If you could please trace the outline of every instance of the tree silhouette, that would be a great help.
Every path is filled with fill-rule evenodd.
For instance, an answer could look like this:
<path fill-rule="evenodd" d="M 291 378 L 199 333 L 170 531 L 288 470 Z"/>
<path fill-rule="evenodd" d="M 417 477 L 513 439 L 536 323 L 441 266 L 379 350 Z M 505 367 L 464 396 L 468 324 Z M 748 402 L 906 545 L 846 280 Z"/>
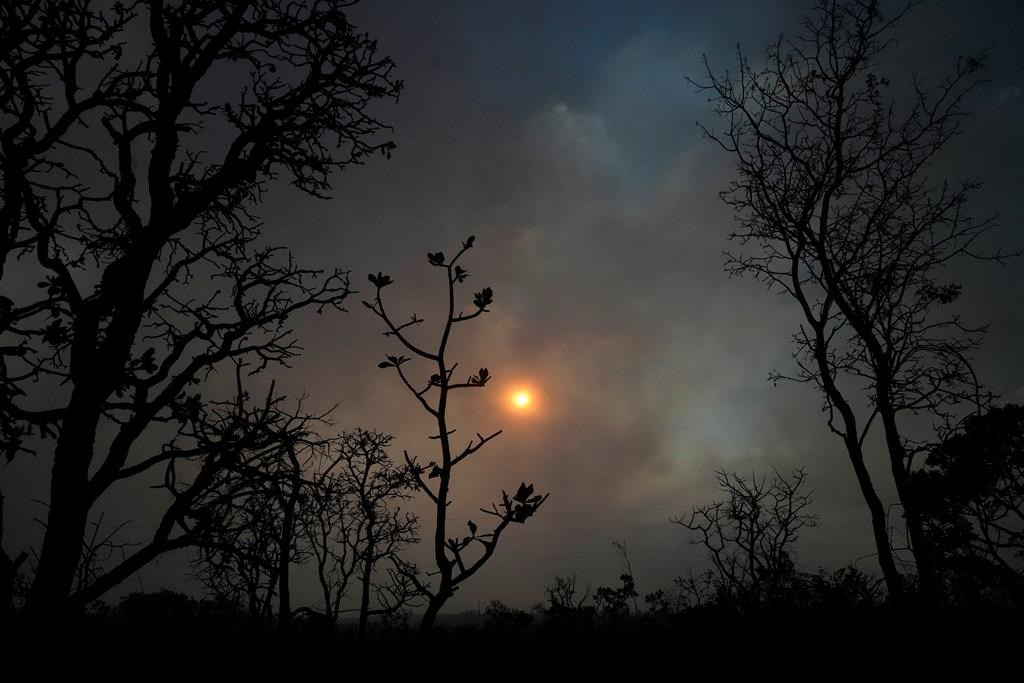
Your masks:
<path fill-rule="evenodd" d="M 900 598 L 902 583 L 890 543 L 885 510 L 864 460 L 864 444 L 873 426 L 880 423 L 895 488 L 902 507 L 922 589 L 929 596 L 935 589 L 931 555 L 908 483 L 914 460 L 925 444 L 909 430 L 907 415 L 928 414 L 941 426 L 952 424 L 965 403 L 972 407 L 985 403 L 969 361 L 982 333 L 944 310 L 960 294 L 960 286 L 945 279 L 944 267 L 959 257 L 973 256 L 977 240 L 992 225 L 990 220 L 972 220 L 964 207 L 977 181 L 956 184 L 927 178 L 930 165 L 948 141 L 960 131 L 964 98 L 980 81 L 981 58 L 960 59 L 950 75 L 932 87 L 915 77 L 908 101 L 899 107 L 887 98 L 888 79 L 878 74 L 879 63 L 893 42 L 892 31 L 914 2 L 906 3 L 891 17 L 883 17 L 875 0 L 820 1 L 793 39 L 781 38 L 768 51 L 763 65 L 753 65 L 740 51 L 738 73 L 717 76 L 707 64 L 707 81 L 702 85 L 725 124 L 724 130 L 704 132 L 735 158 L 738 177 L 721 196 L 734 209 L 739 228 L 731 237 L 740 245 L 726 261 L 729 272 L 752 276 L 793 299 L 804 318 L 794 338 L 798 373 L 774 377 L 811 383 L 822 392 L 829 428 L 842 439 L 870 514 L 879 561 L 892 598 Z"/>
<path fill-rule="evenodd" d="M 333 622 L 344 612 L 341 601 L 347 594 L 350 583 L 355 579 L 359 587 L 358 632 L 361 639 L 366 636 L 370 617 L 390 616 L 412 604 L 418 594 L 408 577 L 415 574 L 415 568 L 402 559 L 400 553 L 407 545 L 418 541 L 418 517 L 400 508 L 401 501 L 408 500 L 414 488 L 414 481 L 407 467 L 395 464 L 386 451 L 394 439 L 390 434 L 357 429 L 342 434 L 331 443 L 332 456 L 321 460 L 308 490 L 303 518 L 306 541 L 317 566 L 317 576 L 323 597 L 324 614 Z"/>
<path fill-rule="evenodd" d="M 278 178 L 315 197 L 327 196 L 330 174 L 393 147 L 376 136 L 386 128 L 367 112 L 372 101 L 399 94 L 390 59 L 378 55 L 375 42 L 348 23 L 345 1 L 278 2 L 274 0 L 112 3 L 101 8 L 88 0 L 45 1 L 0 5 L 0 267 L 6 289 L 0 303 L 0 433 L 7 458 L 32 450 L 53 453 L 46 529 L 27 608 L 31 614 L 56 613 L 94 597 L 162 552 L 189 544 L 193 532 L 184 532 L 188 499 L 172 496 L 155 535 L 89 586 L 71 596 L 90 516 L 111 486 L 126 479 L 145 478 L 186 459 L 204 477 L 217 478 L 209 468 L 247 448 L 248 431 L 225 433 L 213 444 L 198 440 L 204 432 L 223 428 L 214 402 L 217 368 L 245 361 L 249 375 L 289 361 L 299 350 L 287 322 L 298 311 L 339 309 L 349 292 L 347 274 L 301 268 L 286 252 L 260 244 L 260 223 L 253 212 Z M 257 426 L 243 420 L 232 425 L 244 430 Z"/>
<path fill-rule="evenodd" d="M 809 494 L 803 492 L 807 476 L 802 468 L 794 469 L 788 478 L 776 472 L 771 480 L 753 475 L 750 479 L 725 471 L 715 472 L 719 490 L 729 496 L 725 499 L 694 507 L 688 515 L 671 520 L 699 535 L 693 543 L 703 545 L 713 568 L 715 580 L 714 587 L 719 599 L 726 595 L 743 607 L 756 607 L 766 595 L 794 574 L 792 551 L 802 529 L 817 525 L 817 518 L 805 510 L 811 503 Z M 708 593 L 709 583 L 691 574 L 683 588 L 700 603 Z"/>
<path fill-rule="evenodd" d="M 639 606 L 638 602 L 639 594 L 636 590 L 634 576 L 631 562 L 625 542 L 613 541 L 612 545 L 621 557 L 623 572 L 619 578 L 622 586 L 616 588 L 604 586 L 597 588 L 594 593 L 595 602 L 600 613 L 609 621 L 622 621 L 630 615 L 630 605 L 632 605 L 632 614 L 639 615 Z"/>
<path fill-rule="evenodd" d="M 540 507 L 550 494 L 536 494 L 533 485 L 521 484 L 512 496 L 503 490 L 501 502 L 480 511 L 495 518 L 494 525 L 489 531 L 481 530 L 473 520 L 468 521 L 466 535 L 457 535 L 449 530 L 447 514 L 451 498 L 452 477 L 455 467 L 477 452 L 488 442 L 500 435 L 501 431 L 485 436 L 478 433 L 460 452 L 452 448 L 451 437 L 455 430 L 449 427 L 447 411 L 451 392 L 466 389 L 481 389 L 493 378 L 486 367 L 460 381 L 453 376 L 458 364 L 450 362 L 447 354 L 450 337 L 455 327 L 478 317 L 487 311 L 493 300 L 493 291 L 487 286 L 473 295 L 473 311 L 465 313 L 456 306 L 456 288 L 468 279 L 469 273 L 459 262 L 463 255 L 474 246 L 475 237 L 469 236 L 453 257 L 447 258 L 443 252 L 427 253 L 428 263 L 445 272 L 447 284 L 447 313 L 440 337 L 434 346 L 426 347 L 413 342 L 408 331 L 422 323 L 423 319 L 414 314 L 405 323 L 396 323 L 387 312 L 382 299 L 382 291 L 394 281 L 384 273 L 370 274 L 369 279 L 375 290 L 375 299 L 363 303 L 386 324 L 385 335 L 396 338 L 414 356 L 431 364 L 431 375 L 422 383 L 412 378 L 404 366 L 412 359 L 403 355 L 388 355 L 378 367 L 393 370 L 405 387 L 436 423 L 438 432 L 429 437 L 439 443 L 439 457 L 424 464 L 406 452 L 404 456 L 419 488 L 434 504 L 433 550 L 437 581 L 435 588 L 410 575 L 428 600 L 427 608 L 420 625 L 420 634 L 428 632 L 442 607 L 462 583 L 474 575 L 493 556 L 502 532 L 512 523 L 525 523 Z"/>
<path fill-rule="evenodd" d="M 591 587 L 588 585 L 581 589 L 577 587 L 577 577 L 575 573 L 571 576 L 556 575 L 552 583 L 544 588 L 546 603 L 535 608 L 544 615 L 546 625 L 559 629 L 575 630 L 588 628 L 594 625 L 596 614 L 595 606 L 586 604 L 591 596 Z"/>
<path fill-rule="evenodd" d="M 193 504 L 193 514 L 203 521 L 193 541 L 196 551 L 192 560 L 193 574 L 219 600 L 244 607 L 249 620 L 268 626 L 274 615 L 274 600 L 277 600 L 278 627 L 283 636 L 289 631 L 293 614 L 290 589 L 291 567 L 305 561 L 309 551 L 300 543 L 307 483 L 304 472 L 312 456 L 323 451 L 324 443 L 314 431 L 324 417 L 304 415 L 300 409 L 290 415 L 279 409 L 264 418 L 265 429 L 273 430 L 264 448 L 247 448 L 231 463 L 220 469 L 203 498 Z"/>
<path fill-rule="evenodd" d="M 399 557 L 399 550 L 416 540 L 417 518 L 402 511 L 396 503 L 408 498 L 411 480 L 406 470 L 395 466 L 385 452 L 392 436 L 359 428 L 329 439 L 319 437 L 312 431 L 316 418 L 303 416 L 301 425 L 288 425 L 291 438 L 279 440 L 263 453 L 247 453 L 244 470 L 224 480 L 225 485 L 208 508 L 208 520 L 193 559 L 193 574 L 216 599 L 243 607 L 250 621 L 267 626 L 276 616 L 280 635 L 288 636 L 295 614 L 317 612 L 307 607 L 294 608 L 291 596 L 291 567 L 314 561 L 323 599 L 322 614 L 332 626 L 348 608 L 343 603 L 353 582 L 359 586 L 359 635 L 365 636 L 369 617 L 390 614 L 409 605 L 415 594 L 407 578 L 407 566 Z M 384 559 L 391 564 L 382 570 Z"/>
<path fill-rule="evenodd" d="M 484 612 L 484 629 L 490 631 L 496 638 L 504 638 L 523 634 L 532 624 L 534 619 L 532 615 L 522 610 L 510 607 L 498 600 L 491 600 Z"/>
<path fill-rule="evenodd" d="M 636 591 L 634 579 L 632 575 L 628 573 L 620 574 L 621 587 L 598 586 L 594 594 L 595 602 L 600 613 L 605 619 L 612 623 L 621 622 L 630 616 L 630 602 L 634 603 L 639 595 Z"/>
<path fill-rule="evenodd" d="M 984 414 L 969 416 L 961 429 L 930 449 L 925 468 L 914 473 L 912 484 L 921 503 L 925 529 L 936 551 L 936 560 L 952 583 L 977 582 L 995 589 L 1001 584 L 1015 586 L 1019 596 L 1024 586 L 1024 574 L 1019 563 L 1024 557 L 1024 407 L 1012 404 L 992 408 Z M 960 592 L 953 585 L 951 593 Z"/>

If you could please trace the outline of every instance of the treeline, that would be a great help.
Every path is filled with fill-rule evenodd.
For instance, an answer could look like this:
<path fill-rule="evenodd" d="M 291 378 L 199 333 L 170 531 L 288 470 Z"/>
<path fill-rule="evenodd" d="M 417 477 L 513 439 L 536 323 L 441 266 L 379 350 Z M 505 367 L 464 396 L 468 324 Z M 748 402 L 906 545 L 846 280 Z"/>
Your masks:
<path fill-rule="evenodd" d="M 795 554 L 801 531 L 818 524 L 805 470 L 746 477 L 722 470 L 715 474 L 722 498 L 693 508 L 675 521 L 689 540 L 705 550 L 707 569 L 686 571 L 669 586 L 640 594 L 626 543 L 614 542 L 623 569 L 616 585 L 584 586 L 575 575 L 554 577 L 535 606 L 523 610 L 494 599 L 471 623 L 454 624 L 442 614 L 438 624 L 444 632 L 490 638 L 590 637 L 618 633 L 663 633 L 714 623 L 741 625 L 792 619 L 811 619 L 852 624 L 970 614 L 1010 619 L 1024 604 L 1024 527 L 1015 522 L 1024 510 L 1024 407 L 1010 403 L 967 421 L 963 429 L 932 449 L 915 479 L 920 498 L 928 501 L 926 523 L 931 542 L 940 550 L 941 601 L 934 602 L 918 587 L 912 572 L 905 573 L 904 601 L 894 602 L 882 578 L 853 566 L 807 571 L 798 565 Z M 86 618 L 93 628 L 145 638 L 267 639 L 281 635 L 282 615 L 291 625 L 288 635 L 300 639 L 410 640 L 426 601 L 404 577 L 408 569 L 401 552 L 418 540 L 418 519 L 400 508 L 411 486 L 408 473 L 393 464 L 387 454 L 388 435 L 357 430 L 342 436 L 329 460 L 320 460 L 291 514 L 287 511 L 288 492 L 272 488 L 260 499 L 248 498 L 233 512 L 242 516 L 223 528 L 230 538 L 221 537 L 194 553 L 192 568 L 207 590 L 201 599 L 170 591 L 129 594 L 115 606 L 95 602 Z M 287 597 L 288 564 L 314 566 L 324 597 L 321 605 L 292 608 Z M 289 548 L 289 562 L 282 562 L 282 548 Z M 286 528 L 294 535 L 282 543 Z"/>

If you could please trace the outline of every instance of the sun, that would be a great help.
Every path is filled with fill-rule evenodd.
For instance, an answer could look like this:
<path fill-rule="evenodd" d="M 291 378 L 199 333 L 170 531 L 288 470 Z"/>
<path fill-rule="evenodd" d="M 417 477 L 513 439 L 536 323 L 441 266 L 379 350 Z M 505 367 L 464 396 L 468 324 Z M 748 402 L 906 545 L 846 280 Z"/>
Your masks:
<path fill-rule="evenodd" d="M 530 392 L 524 389 L 519 389 L 509 395 L 509 401 L 512 408 L 517 411 L 524 412 L 532 408 L 533 402 L 533 398 Z"/>

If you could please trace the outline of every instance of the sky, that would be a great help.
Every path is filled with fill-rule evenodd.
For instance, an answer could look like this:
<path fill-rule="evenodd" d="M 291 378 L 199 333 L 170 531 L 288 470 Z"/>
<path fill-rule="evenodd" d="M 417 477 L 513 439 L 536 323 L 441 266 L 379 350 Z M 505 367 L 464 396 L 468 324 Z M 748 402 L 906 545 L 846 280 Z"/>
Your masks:
<path fill-rule="evenodd" d="M 579 2 L 381 2 L 363 4 L 352 15 L 395 59 L 406 87 L 397 105 L 380 111 L 396 128 L 394 158 L 343 174 L 333 201 L 288 214 L 318 232 L 304 256 L 351 267 L 356 285 L 367 286 L 364 272 L 384 270 L 397 280 L 387 292 L 400 314 L 433 312 L 445 285 L 425 259 L 426 251 L 453 250 L 465 235 L 476 234 L 476 247 L 467 255 L 468 293 L 488 284 L 495 290 L 494 311 L 459 331 L 453 356 L 466 367 L 488 366 L 496 377 L 493 386 L 455 406 L 462 435 L 505 429 L 459 476 L 452 516 L 465 517 L 523 479 L 552 494 L 539 516 L 508 534 L 490 565 L 452 600 L 451 609 L 472 608 L 495 597 L 522 606 L 538 601 L 554 574 L 578 573 L 581 583 L 613 586 L 622 570 L 611 541 L 625 541 L 641 594 L 665 586 L 687 566 L 700 566 L 701 552 L 670 518 L 715 498 L 713 471 L 718 467 L 750 474 L 805 465 L 821 525 L 803 534 L 797 559 L 809 568 L 847 564 L 876 572 L 866 513 L 840 442 L 827 431 L 818 396 L 808 386 L 771 385 L 768 373 L 791 368 L 789 337 L 797 322 L 793 303 L 748 280 L 728 278 L 721 264 L 733 218 L 716 196 L 731 178 L 731 160 L 701 136 L 697 123 L 714 124 L 706 97 L 684 79 L 700 79 L 702 54 L 719 70 L 733 66 L 737 43 L 755 57 L 781 32 L 793 31 L 807 7 L 803 2 Z M 1024 28 L 1024 8 L 1018 3 L 929 2 L 909 15 L 888 71 L 896 88 L 915 70 L 936 78 L 959 54 L 990 48 L 989 82 L 968 103 L 973 115 L 941 163 L 951 177 L 979 176 L 986 184 L 971 206 L 1001 216 L 992 243 L 1024 245 L 1024 204 L 1019 196 L 1024 156 L 1024 64 L 1017 45 Z M 375 367 L 390 343 L 360 304 L 330 327 L 318 319 L 298 332 L 309 348 L 294 376 L 314 396 L 334 399 L 338 424 L 367 424 L 397 434 L 399 447 L 429 457 L 429 424 L 395 379 Z M 965 307 L 976 321 L 990 323 L 990 339 L 977 360 L 984 381 L 1007 400 L 1024 400 L 1024 370 L 1018 356 L 1024 325 L 1016 295 L 1024 279 L 1020 262 L 1004 267 L 964 267 Z M 527 416 L 507 410 L 507 393 L 520 386 L 533 388 L 537 409 Z M 876 473 L 884 489 L 884 468 L 875 451 Z"/>
<path fill-rule="evenodd" d="M 798 322 L 794 304 L 752 281 L 727 277 L 722 264 L 733 217 L 717 197 L 733 174 L 730 158 L 701 136 L 697 123 L 714 124 L 707 98 L 685 79 L 701 79 L 703 54 L 718 71 L 734 66 L 736 44 L 756 57 L 780 33 L 795 31 L 806 2 L 412 1 L 378 0 L 354 7 L 350 16 L 394 59 L 405 86 L 398 103 L 380 103 L 378 116 L 393 125 L 397 148 L 390 160 L 376 159 L 338 175 L 331 200 L 319 201 L 279 187 L 262 209 L 268 241 L 289 246 L 303 265 L 351 270 L 357 288 L 346 314 L 300 317 L 295 332 L 307 351 L 279 376 L 279 387 L 332 412 L 336 428 L 373 427 L 396 435 L 395 448 L 431 460 L 430 422 L 393 375 L 376 368 L 384 354 L 401 351 L 359 301 L 368 294 L 367 272 L 385 271 L 395 279 L 385 301 L 400 319 L 414 312 L 428 319 L 420 338 L 430 340 L 446 285 L 426 260 L 427 251 L 453 252 L 467 235 L 476 235 L 476 247 L 463 258 L 471 276 L 463 295 L 490 285 L 496 293 L 492 311 L 457 330 L 451 352 L 461 369 L 487 367 L 496 378 L 485 390 L 459 395 L 452 410 L 456 444 L 476 433 L 504 432 L 457 471 L 451 515 L 459 525 L 524 480 L 551 494 L 538 517 L 507 532 L 491 562 L 452 599 L 446 610 L 474 609 L 495 598 L 524 608 L 539 601 L 555 574 L 577 574 L 581 583 L 615 585 L 622 568 L 611 542 L 625 542 L 640 593 L 652 592 L 703 559 L 690 534 L 669 520 L 715 498 L 714 469 L 750 473 L 806 466 L 820 525 L 802 535 L 797 560 L 808 569 L 852 564 L 876 572 L 866 513 L 840 442 L 827 431 L 819 397 L 807 385 L 771 385 L 769 373 L 792 368 L 790 337 Z M 935 172 L 985 181 L 972 204 L 980 215 L 999 214 L 989 244 L 1024 249 L 1024 64 L 1018 43 L 1024 32 L 1024 6 L 1020 2 L 931 0 L 908 15 L 886 68 L 897 89 L 915 70 L 938 78 L 958 55 L 989 48 L 988 82 L 970 97 L 964 134 L 952 142 Z M 965 288 L 963 306 L 971 321 L 990 324 L 989 339 L 976 361 L 982 379 L 1006 401 L 1024 401 L 1024 320 L 1019 302 L 1024 266 L 1017 260 L 1003 267 L 966 264 L 959 269 Z M 170 557 L 141 574 L 144 588 L 181 584 L 180 565 Z M 521 387 L 532 391 L 532 410 L 510 410 L 508 395 Z M 885 495 L 883 462 L 874 448 L 871 458 Z M 312 584 L 296 591 L 312 597 Z"/>

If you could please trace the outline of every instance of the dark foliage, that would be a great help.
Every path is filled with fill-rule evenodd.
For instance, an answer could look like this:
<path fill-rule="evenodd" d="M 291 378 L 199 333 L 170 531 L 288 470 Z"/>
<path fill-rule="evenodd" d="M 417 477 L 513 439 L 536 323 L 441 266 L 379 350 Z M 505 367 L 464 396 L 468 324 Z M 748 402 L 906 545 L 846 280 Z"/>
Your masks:
<path fill-rule="evenodd" d="M 506 605 L 500 601 L 496 600 L 490 602 L 485 610 L 483 628 L 488 631 L 504 635 L 524 635 L 534 622 L 533 616 L 526 612 Z"/>
<path fill-rule="evenodd" d="M 1007 404 L 967 418 L 961 429 L 930 449 L 923 469 L 914 474 L 913 483 L 922 508 L 926 529 L 944 574 L 947 598 L 956 604 L 1021 602 L 1024 597 L 1024 406 Z"/>
<path fill-rule="evenodd" d="M 587 603 L 592 593 L 590 585 L 582 588 L 577 588 L 577 577 L 574 573 L 572 576 L 555 576 L 552 584 L 544 587 L 545 601 L 534 608 L 543 616 L 545 628 L 556 631 L 577 633 L 594 630 L 597 622 L 597 611 L 595 606 Z"/>

